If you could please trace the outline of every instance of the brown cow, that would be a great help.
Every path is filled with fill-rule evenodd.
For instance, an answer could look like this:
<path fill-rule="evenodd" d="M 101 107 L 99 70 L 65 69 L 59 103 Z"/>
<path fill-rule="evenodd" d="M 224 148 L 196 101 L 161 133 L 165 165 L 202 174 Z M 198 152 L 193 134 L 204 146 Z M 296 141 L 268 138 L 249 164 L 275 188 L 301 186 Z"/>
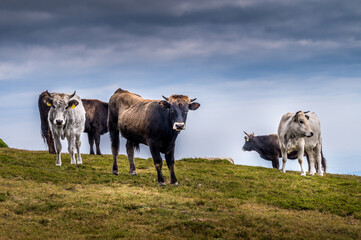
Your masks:
<path fill-rule="evenodd" d="M 108 124 L 110 136 L 112 144 L 113 162 L 113 166 L 112 170 L 113 174 L 118 175 L 117 155 L 119 150 L 119 132 L 127 139 L 126 146 L 127 153 L 130 166 L 130 174 L 135 175 L 136 171 L 134 160 L 134 148 L 139 148 L 139 144 L 141 143 L 149 146 L 150 150 L 158 176 L 158 183 L 161 187 L 165 185 L 164 178 L 162 174 L 162 158 L 160 153 L 164 153 L 165 157 L 170 173 L 170 180 L 171 184 L 178 185 L 174 170 L 174 152 L 176 139 L 181 130 L 185 130 L 185 124 L 187 116 L 188 110 L 196 110 L 201 104 L 194 102 L 196 99 L 191 100 L 188 96 L 180 95 L 173 95 L 168 98 L 162 97 L 166 100 L 147 100 L 140 97 L 140 96 L 119 88 L 109 100 L 109 109 Z"/>

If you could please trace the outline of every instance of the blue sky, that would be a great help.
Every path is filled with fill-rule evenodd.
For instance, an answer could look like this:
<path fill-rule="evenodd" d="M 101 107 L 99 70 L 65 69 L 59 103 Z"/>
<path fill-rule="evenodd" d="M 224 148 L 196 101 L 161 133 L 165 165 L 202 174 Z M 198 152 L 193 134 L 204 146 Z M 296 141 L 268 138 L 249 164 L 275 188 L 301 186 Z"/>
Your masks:
<path fill-rule="evenodd" d="M 46 149 L 40 136 L 40 123 L 37 107 L 37 96 L 45 90 L 56 92 L 71 92 L 75 90 L 83 98 L 96 98 L 107 101 L 116 89 L 121 87 L 151 99 L 160 99 L 161 95 L 186 94 L 192 98 L 197 97 L 202 107 L 188 115 L 187 129 L 179 137 L 176 148 L 176 157 L 230 156 L 239 164 L 271 167 L 271 163 L 260 159 L 256 153 L 242 152 L 243 130 L 261 135 L 275 133 L 280 119 L 283 113 L 310 110 L 316 112 L 321 120 L 324 152 L 331 173 L 349 173 L 361 170 L 361 128 L 359 123 L 361 114 L 361 3 L 354 1 L 268 1 L 260 0 L 230 1 L 167 1 L 163 0 L 145 1 L 68 1 L 10 1 L 0 1 L 0 115 L 1 119 L 0 136 L 12 147 L 28 149 Z M 109 136 L 102 136 L 102 152 L 110 153 Z M 300 171 L 297 161 L 289 161 L 287 169 Z M 149 150 L 142 147 L 138 157 L 149 157 Z M 88 144 L 84 135 L 82 151 L 88 153 Z M 126 153 L 123 145 L 121 153 Z"/>

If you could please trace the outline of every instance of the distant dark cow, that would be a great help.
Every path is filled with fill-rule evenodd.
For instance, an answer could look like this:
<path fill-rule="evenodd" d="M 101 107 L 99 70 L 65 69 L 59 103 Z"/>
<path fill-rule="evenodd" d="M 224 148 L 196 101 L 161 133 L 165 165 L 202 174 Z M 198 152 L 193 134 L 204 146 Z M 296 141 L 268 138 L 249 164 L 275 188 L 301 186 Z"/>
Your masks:
<path fill-rule="evenodd" d="M 160 153 L 164 153 L 170 174 L 170 180 L 171 184 L 178 185 L 177 179 L 174 170 L 174 151 L 176 139 L 181 130 L 185 129 L 188 110 L 195 110 L 199 108 L 200 104 L 194 101 L 196 100 L 183 95 L 173 95 L 168 98 L 163 96 L 164 100 L 147 100 L 135 94 L 119 88 L 109 100 L 109 106 L 108 125 L 112 146 L 113 162 L 113 166 L 112 170 L 113 174 L 118 175 L 117 155 L 119 150 L 119 131 L 127 140 L 126 147 L 130 168 L 130 174 L 136 175 L 136 168 L 134 162 L 134 148 L 139 148 L 140 143 L 148 145 L 157 171 L 158 183 L 161 187 L 165 185 L 164 179 L 162 173 L 162 158 Z"/>
<path fill-rule="evenodd" d="M 256 151 L 260 156 L 262 158 L 269 161 L 272 161 L 273 168 L 279 169 L 279 158 L 282 157 L 277 134 L 265 135 L 259 136 L 255 136 L 254 133 L 250 134 L 243 132 L 247 135 L 243 138 L 245 138 L 245 142 L 242 149 L 244 151 Z M 298 151 L 292 151 L 287 154 L 287 159 L 298 159 Z M 322 162 L 322 167 L 325 173 L 326 171 L 326 161 L 321 150 Z M 305 153 L 308 163 L 309 165 L 309 156 Z M 309 166 L 309 172 L 310 170 L 310 164 Z M 318 167 L 316 165 L 316 170 Z"/>
<path fill-rule="evenodd" d="M 88 133 L 88 137 L 90 148 L 90 154 L 94 154 L 93 146 L 95 141 L 96 149 L 96 153 L 101 156 L 100 146 L 100 136 L 108 131 L 107 126 L 108 104 L 99 100 L 93 99 L 82 99 L 83 104 L 86 112 L 86 119 L 84 132 Z M 41 128 L 42 136 L 48 147 L 50 153 L 55 155 L 54 141 L 51 135 L 47 119 L 48 117 L 48 113 L 51 107 L 46 105 L 46 104 L 43 100 L 47 95 L 45 91 L 39 95 L 38 104 L 41 122 Z"/>
<path fill-rule="evenodd" d="M 83 104 L 86 112 L 85 132 L 88 134 L 88 138 L 90 147 L 90 154 L 94 154 L 93 146 L 95 141 L 96 149 L 96 154 L 101 156 L 100 145 L 100 136 L 108 132 L 107 124 L 108 108 L 108 103 L 95 99 L 82 99 Z"/>
<path fill-rule="evenodd" d="M 42 137 L 45 143 L 47 144 L 48 148 L 50 154 L 56 154 L 55 148 L 54 145 L 54 141 L 49 127 L 48 120 L 48 114 L 51 107 L 52 106 L 47 106 L 46 102 L 42 101 L 49 95 L 44 91 L 39 95 L 38 102 L 38 107 L 40 115 L 41 125 L 41 129 Z"/>

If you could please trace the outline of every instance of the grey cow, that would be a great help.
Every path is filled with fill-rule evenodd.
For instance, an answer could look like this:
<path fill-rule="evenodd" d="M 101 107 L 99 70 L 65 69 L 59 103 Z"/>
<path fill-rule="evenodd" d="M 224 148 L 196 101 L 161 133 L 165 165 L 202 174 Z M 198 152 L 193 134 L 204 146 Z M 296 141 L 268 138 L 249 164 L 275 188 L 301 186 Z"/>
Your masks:
<path fill-rule="evenodd" d="M 54 140 L 57 157 L 56 162 L 56 166 L 61 166 L 62 162 L 61 159 L 61 151 L 62 147 L 61 143 L 60 138 L 64 140 L 66 137 L 68 142 L 68 150 L 71 157 L 71 164 L 82 164 L 82 161 L 80 153 L 80 148 L 81 144 L 80 137 L 81 133 L 84 131 L 85 123 L 85 110 L 81 100 L 79 96 L 74 93 L 69 95 L 61 93 L 50 93 L 46 91 L 47 96 L 42 100 L 49 106 L 51 106 L 48 116 L 48 120 L 51 132 Z M 77 161 L 75 158 L 75 147 L 77 151 Z"/>
<path fill-rule="evenodd" d="M 316 171 L 315 166 L 315 159 L 317 163 L 317 166 L 321 166 L 321 151 L 322 147 L 321 130 L 320 121 L 317 116 L 314 112 L 311 113 L 299 111 L 295 113 L 288 113 L 283 116 L 280 122 L 278 130 L 278 134 L 279 142 L 281 150 L 283 162 L 282 168 L 282 172 L 286 173 L 285 167 L 287 159 L 287 152 L 295 150 L 298 152 L 298 159 L 301 169 L 301 175 L 305 177 L 306 173 L 302 165 L 302 160 L 305 151 L 309 157 L 310 163 L 310 174 L 314 175 Z M 323 176 L 323 172 L 321 167 L 318 167 L 317 175 Z"/>

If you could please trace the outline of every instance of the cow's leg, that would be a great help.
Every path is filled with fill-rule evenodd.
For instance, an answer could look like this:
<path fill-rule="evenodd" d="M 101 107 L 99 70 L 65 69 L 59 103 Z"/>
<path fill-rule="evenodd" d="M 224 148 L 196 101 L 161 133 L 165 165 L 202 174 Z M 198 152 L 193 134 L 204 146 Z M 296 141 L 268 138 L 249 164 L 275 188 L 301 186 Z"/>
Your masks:
<path fill-rule="evenodd" d="M 109 124 L 108 122 L 109 131 L 111 142 L 111 146 L 113 158 L 113 163 L 112 172 L 114 175 L 118 175 L 119 174 L 118 171 L 117 156 L 118 154 L 120 141 L 119 136 L 119 131 L 115 122 L 110 116 L 109 118 Z"/>
<path fill-rule="evenodd" d="M 308 151 L 304 151 L 304 154 L 306 157 L 308 165 L 308 172 L 311 172 L 311 168 L 309 156 L 307 152 Z"/>
<path fill-rule="evenodd" d="M 274 158 L 272 161 L 272 164 L 273 168 L 278 169 L 279 169 L 279 159 L 278 158 Z"/>
<path fill-rule="evenodd" d="M 55 146 L 57 158 L 56 159 L 56 166 L 60 166 L 62 165 L 61 156 L 62 145 L 61 144 L 60 138 L 59 136 L 55 136 L 54 139 Z"/>
<path fill-rule="evenodd" d="M 310 175 L 314 175 L 316 173 L 315 164 L 315 157 L 314 150 L 312 149 L 308 151 L 309 158 L 310 162 Z"/>
<path fill-rule="evenodd" d="M 321 147 L 319 143 L 314 150 L 314 151 L 316 158 L 318 169 L 317 168 L 317 173 L 319 176 L 323 176 L 322 166 L 321 162 L 322 160 Z"/>
<path fill-rule="evenodd" d="M 162 174 L 162 159 L 158 147 L 150 145 L 150 150 L 154 163 L 155 167 L 157 171 L 158 182 L 159 186 L 165 186 L 164 178 Z"/>
<path fill-rule="evenodd" d="M 174 170 L 174 146 L 173 149 L 166 153 L 165 156 L 165 157 L 170 174 L 171 184 L 176 185 L 178 185 L 177 179 Z"/>
<path fill-rule="evenodd" d="M 68 151 L 70 155 L 71 159 L 71 164 L 76 164 L 75 155 L 75 136 L 71 135 L 72 136 L 67 137 L 68 145 Z"/>
<path fill-rule="evenodd" d="M 300 165 L 301 171 L 301 176 L 306 176 L 306 172 L 303 167 L 303 163 L 304 151 L 304 142 L 300 142 L 298 145 L 298 161 Z"/>
<path fill-rule="evenodd" d="M 82 164 L 82 160 L 80 152 L 80 148 L 81 144 L 80 135 L 76 135 L 75 144 L 77 151 L 77 164 Z"/>
<path fill-rule="evenodd" d="M 90 154 L 94 155 L 94 151 L 93 147 L 94 143 L 94 133 L 90 132 L 88 132 L 88 138 L 90 149 Z"/>
<path fill-rule="evenodd" d="M 287 150 L 283 147 L 281 146 L 282 162 L 282 170 L 280 170 L 284 173 L 286 173 L 285 166 L 286 166 L 287 158 Z"/>
<path fill-rule="evenodd" d="M 128 140 L 127 139 L 126 145 L 126 149 L 128 157 L 129 164 L 130 168 L 129 173 L 132 175 L 136 175 L 136 169 L 134 159 L 134 147 L 135 147 L 133 143 L 134 142 L 132 142 Z"/>
<path fill-rule="evenodd" d="M 101 135 L 100 132 L 96 131 L 98 132 L 95 132 L 94 139 L 95 137 L 96 152 L 97 155 L 102 155 L 100 149 L 100 139 Z"/>
<path fill-rule="evenodd" d="M 50 130 L 48 130 L 48 136 L 47 134 L 46 139 L 50 155 L 51 154 L 56 154 L 56 151 L 54 146 L 55 146 L 54 140 L 52 134 Z"/>

